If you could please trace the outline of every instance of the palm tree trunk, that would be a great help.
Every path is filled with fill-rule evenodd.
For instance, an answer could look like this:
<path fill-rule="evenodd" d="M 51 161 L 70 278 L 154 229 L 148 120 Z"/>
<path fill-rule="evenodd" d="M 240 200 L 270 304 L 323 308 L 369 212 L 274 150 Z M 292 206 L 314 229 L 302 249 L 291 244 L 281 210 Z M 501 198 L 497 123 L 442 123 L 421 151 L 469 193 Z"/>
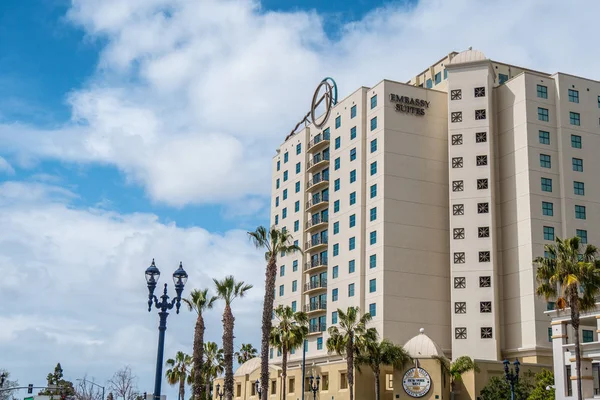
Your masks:
<path fill-rule="evenodd" d="M 204 344 L 203 341 L 205 331 L 205 327 L 203 317 L 201 313 L 199 313 L 197 319 L 195 329 L 193 349 L 193 366 L 194 370 L 193 383 L 193 395 L 195 400 L 204 400 L 203 363 Z"/>
<path fill-rule="evenodd" d="M 179 395 L 181 400 L 185 400 L 185 376 L 182 376 L 180 379 Z"/>
<path fill-rule="evenodd" d="M 354 376 L 353 372 L 354 360 L 354 353 L 353 355 L 354 347 L 353 343 L 354 341 L 354 336 L 353 332 L 349 332 L 349 339 L 346 350 L 347 358 L 347 376 L 349 391 L 349 400 L 354 400 Z"/>
<path fill-rule="evenodd" d="M 578 400 L 583 400 L 581 382 L 582 382 L 581 359 L 580 338 L 579 333 L 580 319 L 580 315 L 578 305 L 578 288 L 572 289 L 570 302 L 571 314 L 571 321 L 574 332 L 575 355 L 576 359 L 577 383 L 577 392 Z"/>
<path fill-rule="evenodd" d="M 282 390 L 281 397 L 279 397 L 283 400 L 285 399 L 286 392 L 286 388 L 287 366 L 287 347 L 283 343 L 282 350 Z"/>
<path fill-rule="evenodd" d="M 451 400 L 454 400 L 455 396 L 455 383 L 453 379 L 450 384 L 451 388 L 450 397 Z"/>
<path fill-rule="evenodd" d="M 269 382 L 269 339 L 272 326 L 272 317 L 274 300 L 276 273 L 277 273 L 276 254 L 273 254 L 270 258 L 266 269 L 265 292 L 263 311 L 262 322 L 261 358 L 261 388 L 264 398 L 268 398 Z"/>
<path fill-rule="evenodd" d="M 380 400 L 380 371 L 379 366 L 378 366 L 373 369 L 375 380 L 375 400 Z"/>
<path fill-rule="evenodd" d="M 230 305 L 226 304 L 223 316 L 224 333 L 223 334 L 223 343 L 225 371 L 224 385 L 225 397 L 226 400 L 232 400 L 233 396 L 234 377 L 233 376 L 233 339 L 234 319 Z"/>
<path fill-rule="evenodd" d="M 203 400 L 207 400 L 211 399 L 211 384 L 209 381 L 209 379 L 207 379 L 205 385 L 205 398 L 200 399 Z"/>

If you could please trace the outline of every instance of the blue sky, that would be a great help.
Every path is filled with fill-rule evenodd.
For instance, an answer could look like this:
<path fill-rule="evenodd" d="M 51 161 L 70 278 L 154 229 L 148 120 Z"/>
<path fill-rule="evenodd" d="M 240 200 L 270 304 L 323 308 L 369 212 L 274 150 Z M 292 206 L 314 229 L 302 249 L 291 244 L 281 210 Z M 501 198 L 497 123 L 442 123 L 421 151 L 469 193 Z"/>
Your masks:
<path fill-rule="evenodd" d="M 186 290 L 211 286 L 212 279 L 231 274 L 256 286 L 248 298 L 234 305 L 238 332 L 236 346 L 246 341 L 258 346 L 260 309 L 263 284 L 263 256 L 249 244 L 245 231 L 269 222 L 271 160 L 278 145 L 307 110 L 314 86 L 325 76 L 335 77 L 342 98 L 360 86 L 371 86 L 385 78 L 404 82 L 449 52 L 474 46 L 491 58 L 544 71 L 559 71 L 599 79 L 597 54 L 589 51 L 595 44 L 595 20 L 600 4 L 592 0 L 578 0 L 580 7 L 543 0 L 484 2 L 477 0 L 366 1 L 220 0 L 5 0 L 0 2 L 0 249 L 0 352 L 0 368 L 8 368 L 21 383 L 41 383 L 58 360 L 71 380 L 87 374 L 104 383 L 116 369 L 129 363 L 138 376 L 141 391 L 152 388 L 157 316 L 146 312 L 143 271 L 153 257 L 166 278 L 182 260 L 191 277 Z M 166 354 L 191 350 L 194 316 L 187 311 L 169 318 Z M 540 17 L 549 26 L 565 25 L 577 18 L 578 33 L 547 30 L 542 38 L 529 22 Z M 220 304 L 207 315 L 207 339 L 221 342 Z"/>

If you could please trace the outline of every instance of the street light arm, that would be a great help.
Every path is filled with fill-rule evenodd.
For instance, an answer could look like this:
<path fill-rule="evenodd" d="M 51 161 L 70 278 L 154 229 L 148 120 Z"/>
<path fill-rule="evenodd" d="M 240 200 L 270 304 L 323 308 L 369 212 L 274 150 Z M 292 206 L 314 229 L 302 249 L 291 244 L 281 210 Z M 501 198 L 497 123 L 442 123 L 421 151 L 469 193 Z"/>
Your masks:
<path fill-rule="evenodd" d="M 105 389 L 105 387 L 98 384 L 92 381 L 91 381 L 84 379 L 77 379 L 75 380 L 80 381 L 94 385 L 100 388 Z"/>

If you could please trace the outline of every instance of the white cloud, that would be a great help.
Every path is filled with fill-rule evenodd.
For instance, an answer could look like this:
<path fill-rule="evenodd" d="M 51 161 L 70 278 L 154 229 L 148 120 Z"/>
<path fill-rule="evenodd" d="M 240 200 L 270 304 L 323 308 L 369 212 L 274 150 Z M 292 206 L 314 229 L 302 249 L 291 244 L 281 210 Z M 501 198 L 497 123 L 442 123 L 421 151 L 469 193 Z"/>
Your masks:
<path fill-rule="evenodd" d="M 0 173 L 8 174 L 9 175 L 13 175 L 15 172 L 12 166 L 11 165 L 5 158 L 1 157 L 0 158 Z"/>

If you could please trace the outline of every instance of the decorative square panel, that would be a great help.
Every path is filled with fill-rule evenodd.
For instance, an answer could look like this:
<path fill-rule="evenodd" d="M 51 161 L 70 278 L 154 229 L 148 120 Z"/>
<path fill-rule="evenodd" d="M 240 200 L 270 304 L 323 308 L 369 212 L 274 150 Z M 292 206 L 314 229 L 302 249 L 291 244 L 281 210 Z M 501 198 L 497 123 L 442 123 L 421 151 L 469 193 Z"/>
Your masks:
<path fill-rule="evenodd" d="M 454 255 L 454 263 L 459 264 L 464 264 L 465 262 L 465 253 L 463 252 L 455 252 Z"/>
<path fill-rule="evenodd" d="M 490 252 L 488 251 L 483 251 L 479 252 L 479 262 L 490 262 Z"/>
<path fill-rule="evenodd" d="M 491 313 L 492 311 L 492 305 L 491 301 L 483 301 L 485 302 L 480 302 L 480 312 L 483 313 Z"/>
<path fill-rule="evenodd" d="M 488 164 L 488 160 L 487 155 L 480 155 L 476 156 L 476 165 L 479 166 L 485 166 Z"/>
<path fill-rule="evenodd" d="M 451 90 L 451 100 L 458 100 L 462 99 L 462 91 L 461 89 L 457 89 L 455 90 Z"/>
<path fill-rule="evenodd" d="M 464 204 L 456 204 L 454 205 L 453 206 L 453 215 L 464 215 Z"/>
<path fill-rule="evenodd" d="M 458 314 L 465 314 L 466 312 L 466 302 L 455 302 L 455 313 Z"/>
<path fill-rule="evenodd" d="M 480 190 L 484 189 L 488 189 L 488 179 L 477 179 L 477 189 Z"/>
<path fill-rule="evenodd" d="M 478 120 L 485 120 L 486 118 L 486 110 L 484 109 L 480 109 L 482 110 L 475 110 L 475 119 Z"/>
<path fill-rule="evenodd" d="M 489 203 L 478 203 L 477 207 L 478 213 L 489 213 Z"/>
<path fill-rule="evenodd" d="M 453 238 L 456 239 L 464 239 L 465 237 L 465 229 L 463 228 L 454 228 L 453 231 Z"/>
<path fill-rule="evenodd" d="M 467 328 L 465 327 L 459 327 L 455 328 L 455 339 L 467 339 Z"/>
<path fill-rule="evenodd" d="M 463 135 L 461 134 L 455 134 L 453 135 L 452 136 L 452 145 L 462 145 L 463 143 Z"/>
<path fill-rule="evenodd" d="M 476 98 L 479 97 L 485 97 L 485 87 L 478 87 L 474 89 L 474 95 Z"/>
<path fill-rule="evenodd" d="M 452 184 L 452 190 L 455 192 L 463 191 L 464 189 L 464 184 L 462 180 L 458 180 L 460 181 L 453 181 Z"/>
<path fill-rule="evenodd" d="M 482 143 L 487 142 L 487 133 L 485 132 L 477 132 L 476 135 L 476 143 Z"/>
<path fill-rule="evenodd" d="M 490 230 L 489 227 L 479 227 L 478 230 L 478 237 L 481 238 L 488 238 L 490 234 Z"/>
<path fill-rule="evenodd" d="M 492 327 L 482 327 L 481 330 L 481 338 L 484 339 L 492 339 L 493 335 L 492 334 Z"/>
<path fill-rule="evenodd" d="M 454 280 L 454 288 L 457 289 L 462 289 L 466 288 L 466 277 L 455 277 Z"/>
<path fill-rule="evenodd" d="M 452 158 L 452 168 L 462 168 L 463 166 L 463 157 L 456 157 Z"/>
<path fill-rule="evenodd" d="M 491 287 L 491 277 L 489 276 L 480 276 L 479 279 L 479 286 L 482 287 L 480 288 Z"/>
<path fill-rule="evenodd" d="M 452 112 L 451 115 L 451 122 L 453 123 L 462 122 L 462 112 Z"/>

